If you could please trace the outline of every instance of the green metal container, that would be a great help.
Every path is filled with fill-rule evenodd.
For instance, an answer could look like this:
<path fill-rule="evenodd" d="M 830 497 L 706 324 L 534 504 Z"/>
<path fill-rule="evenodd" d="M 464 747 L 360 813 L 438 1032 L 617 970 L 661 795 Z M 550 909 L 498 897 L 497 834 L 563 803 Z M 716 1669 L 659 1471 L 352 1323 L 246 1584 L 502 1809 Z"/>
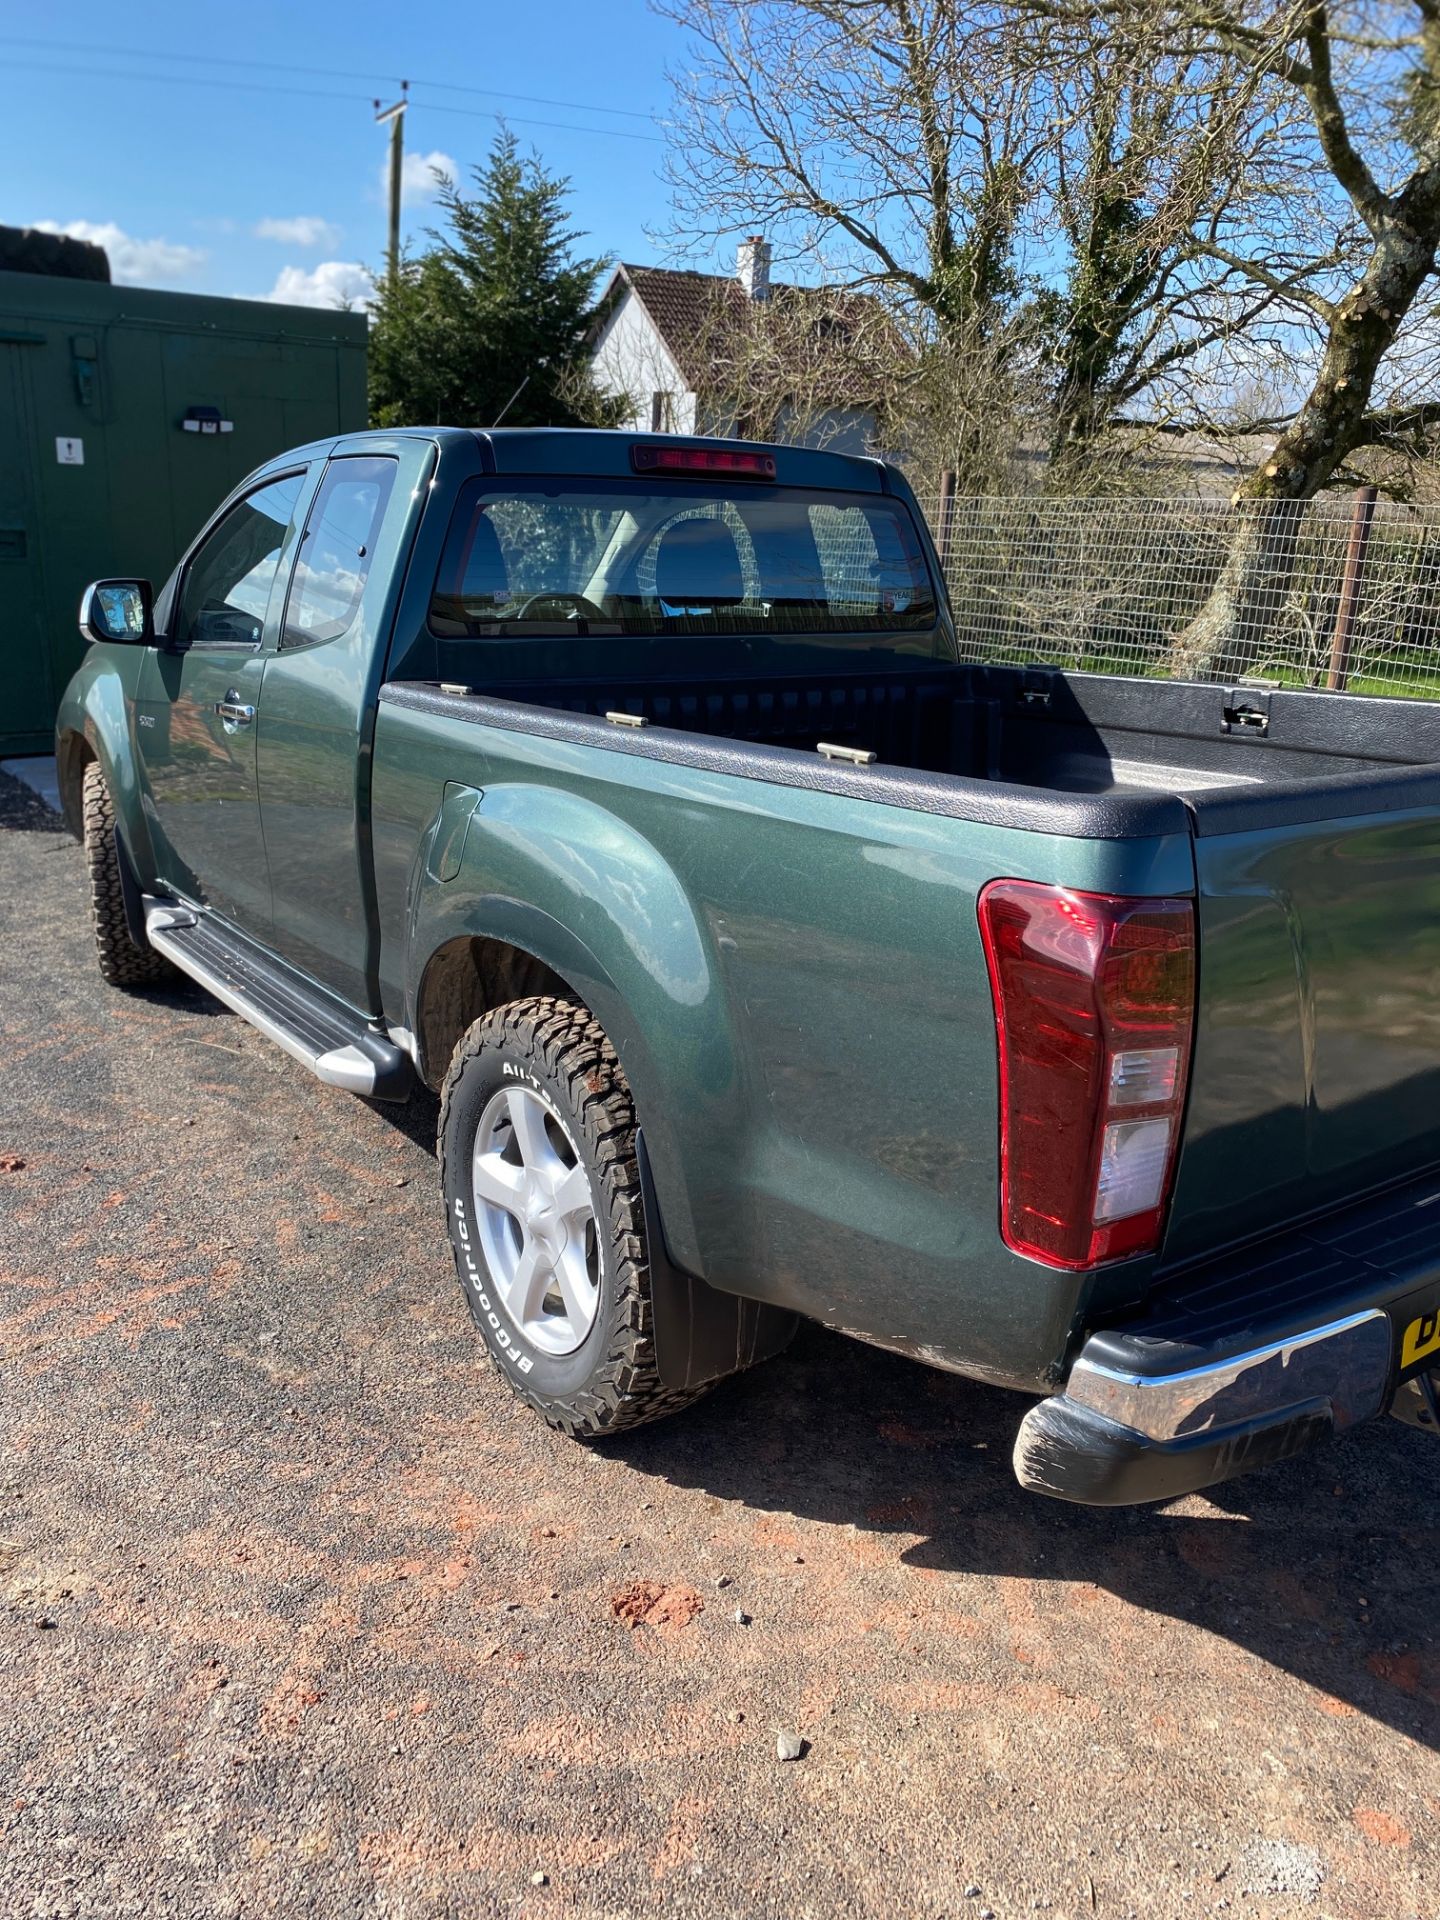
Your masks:
<path fill-rule="evenodd" d="M 284 448 L 364 426 L 366 415 L 366 319 L 360 314 L 148 290 L 31 274 L 0 273 L 0 755 L 51 750 L 57 701 L 82 653 L 75 613 L 86 582 L 109 573 L 164 579 L 208 510 L 244 475 Z"/>

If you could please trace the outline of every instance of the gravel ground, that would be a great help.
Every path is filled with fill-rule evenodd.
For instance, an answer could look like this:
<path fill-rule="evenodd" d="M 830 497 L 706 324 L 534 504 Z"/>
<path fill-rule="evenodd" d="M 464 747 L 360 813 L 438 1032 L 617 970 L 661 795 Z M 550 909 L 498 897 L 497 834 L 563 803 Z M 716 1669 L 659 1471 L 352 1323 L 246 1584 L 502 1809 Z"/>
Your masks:
<path fill-rule="evenodd" d="M 435 1195 L 432 1100 L 389 1111 L 323 1088 L 199 991 L 131 997 L 104 989 L 89 957 L 79 854 L 41 803 L 0 775 L 0 880 L 6 1064 L 0 1152 L 0 1916 L 350 1916 L 908 1916 L 1435 1915 L 1440 1676 L 1431 1619 L 1439 1457 L 1424 1436 L 1385 1421 L 1321 1453 L 1158 1512 L 1085 1513 L 1021 1494 L 1007 1462 L 1021 1401 L 807 1329 L 788 1352 L 675 1421 L 589 1451 L 549 1434 L 485 1366 L 454 1280 Z"/>

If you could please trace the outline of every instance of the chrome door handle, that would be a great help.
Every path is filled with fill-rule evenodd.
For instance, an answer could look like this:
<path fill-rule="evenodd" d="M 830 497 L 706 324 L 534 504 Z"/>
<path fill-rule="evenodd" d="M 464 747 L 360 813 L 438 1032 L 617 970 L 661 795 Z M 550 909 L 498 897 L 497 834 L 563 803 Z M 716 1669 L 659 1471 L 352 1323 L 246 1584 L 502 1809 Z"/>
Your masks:
<path fill-rule="evenodd" d="M 254 705 L 243 703 L 237 690 L 230 689 L 223 700 L 214 703 L 214 711 L 221 719 L 226 732 L 232 733 L 242 726 L 248 726 L 253 723 L 256 711 Z"/>

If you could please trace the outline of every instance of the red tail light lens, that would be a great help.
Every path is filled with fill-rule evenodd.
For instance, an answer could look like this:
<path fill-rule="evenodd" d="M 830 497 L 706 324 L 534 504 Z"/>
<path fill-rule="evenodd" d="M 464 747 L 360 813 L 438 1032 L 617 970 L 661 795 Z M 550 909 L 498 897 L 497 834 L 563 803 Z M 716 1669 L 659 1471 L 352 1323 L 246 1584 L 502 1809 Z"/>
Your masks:
<path fill-rule="evenodd" d="M 740 449 L 687 447 L 682 444 L 650 445 L 632 446 L 632 465 L 636 472 L 665 472 L 694 477 L 715 475 L 757 480 L 775 480 L 776 465 L 773 455 Z"/>
<path fill-rule="evenodd" d="M 1195 996 L 1195 924 L 1193 904 L 1185 899 L 1137 899 L 1077 892 L 1033 882 L 1000 879 L 982 890 L 979 913 L 997 1020 L 1001 1107 L 1001 1226 L 1010 1247 L 1053 1266 L 1082 1269 L 1155 1249 L 1159 1241 L 1173 1173 L 1190 1062 Z"/>

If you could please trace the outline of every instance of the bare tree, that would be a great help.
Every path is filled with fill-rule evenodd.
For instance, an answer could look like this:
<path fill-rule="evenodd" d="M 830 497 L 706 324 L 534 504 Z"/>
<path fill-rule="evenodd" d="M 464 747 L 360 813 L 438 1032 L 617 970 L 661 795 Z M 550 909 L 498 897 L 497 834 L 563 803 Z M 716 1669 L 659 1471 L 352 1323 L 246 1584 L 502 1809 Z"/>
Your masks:
<path fill-rule="evenodd" d="M 707 390 L 699 399 L 707 430 L 822 447 L 864 431 L 869 449 L 903 460 L 917 486 L 934 492 L 944 468 L 957 474 L 963 492 L 999 492 L 1014 487 L 1022 439 L 1044 432 L 1037 370 L 1015 354 L 1011 332 L 976 328 L 957 338 L 941 338 L 928 317 L 849 288 L 777 285 L 764 300 L 746 298 L 734 287 L 719 281 L 697 340 L 695 360 L 706 369 Z"/>
<path fill-rule="evenodd" d="M 706 390 L 696 397 L 707 430 L 820 447 L 849 432 L 862 414 L 871 424 L 875 445 L 886 441 L 897 369 L 905 357 L 887 307 L 874 297 L 829 287 L 773 286 L 765 298 L 752 298 L 724 280 L 715 283 L 694 348 L 695 362 L 706 369 Z"/>
<path fill-rule="evenodd" d="M 688 34 L 694 61 L 677 77 L 670 168 L 682 239 L 711 245 L 719 235 L 763 230 L 828 277 L 884 296 L 913 348 L 899 379 L 926 365 L 931 393 L 966 390 L 965 365 L 993 408 L 1023 397 L 1028 432 L 1037 374 L 1050 381 L 1049 422 L 1037 428 L 1053 455 L 1052 485 L 1091 489 L 1116 468 L 1117 448 L 1101 444 L 1114 421 L 1141 400 L 1152 418 L 1195 407 L 1202 376 L 1229 342 L 1299 310 L 1317 263 L 1310 252 L 1257 283 L 1198 240 L 1248 244 L 1264 226 L 1251 209 L 1309 211 L 1305 161 L 1283 138 L 1284 105 L 1271 75 L 1191 21 L 1120 33 L 1078 0 L 658 0 Z M 950 463 L 977 488 L 994 469 L 993 430 L 976 437 L 970 407 L 961 406 Z"/>
<path fill-rule="evenodd" d="M 1325 216 L 1313 228 L 1291 218 L 1278 236 L 1274 207 L 1262 210 L 1248 244 L 1214 228 L 1196 230 L 1194 251 L 1232 274 L 1236 285 L 1282 298 L 1288 323 L 1271 336 L 1271 345 L 1288 358 L 1297 394 L 1282 418 L 1246 423 L 1279 428 L 1273 448 L 1236 491 L 1241 520 L 1229 565 L 1205 608 L 1177 640 L 1170 661 L 1176 673 L 1244 671 L 1287 589 L 1302 504 L 1346 472 L 1346 462 L 1361 449 L 1411 444 L 1440 426 L 1440 409 L 1430 399 L 1437 359 L 1433 319 L 1419 304 L 1435 273 L 1440 221 L 1440 0 L 1383 0 L 1331 9 L 1326 0 L 1288 0 L 1266 7 L 1242 0 L 1116 0 L 1104 9 L 1107 27 L 1134 48 L 1161 48 L 1199 36 L 1215 63 L 1235 63 L 1273 109 L 1277 135 L 1306 157 Z M 1388 364 L 1393 376 L 1389 394 L 1378 391 Z"/>
<path fill-rule="evenodd" d="M 1139 402 L 1152 424 L 1166 425 L 1179 408 L 1215 425 L 1216 400 L 1229 401 L 1228 389 L 1203 404 L 1196 376 L 1240 341 L 1299 307 L 1319 266 L 1312 254 L 1276 270 L 1265 284 L 1245 280 L 1207 244 L 1273 220 L 1281 206 L 1300 224 L 1310 193 L 1267 80 L 1234 54 L 1217 53 L 1197 27 L 1183 24 L 1172 35 L 1124 38 L 1089 14 L 1051 19 L 1041 44 L 1056 88 L 1058 137 L 1051 213 L 1063 241 L 1062 266 L 1036 299 L 1056 373 L 1052 425 L 1052 490 L 1068 490 L 1109 430 Z M 1279 235 L 1270 235 L 1272 259 L 1280 250 Z"/>
<path fill-rule="evenodd" d="M 845 285 L 884 293 L 929 315 L 943 338 L 970 337 L 999 323 L 1016 292 L 1015 234 L 1028 198 L 1036 189 L 1053 132 L 1036 89 L 1014 84 L 1026 28 L 1005 8 L 962 0 L 657 0 L 688 36 L 692 61 L 672 76 L 675 93 L 669 171 L 682 239 L 710 246 L 718 237 L 764 231 L 793 257 L 808 256 Z"/>
<path fill-rule="evenodd" d="M 995 486 L 1000 440 L 956 374 L 973 366 L 993 407 L 1026 419 L 1038 369 L 1049 374 L 1050 485 L 1090 490 L 1117 471 L 1116 423 L 1140 415 L 1153 428 L 1277 436 L 1237 487 L 1237 538 L 1213 595 L 1172 648 L 1177 672 L 1242 672 L 1285 594 L 1303 503 L 1368 463 L 1374 472 L 1440 443 L 1440 318 L 1429 301 L 1440 240 L 1440 0 L 791 0 L 659 0 L 688 33 L 695 60 L 678 79 L 671 172 L 683 225 L 694 240 L 760 229 L 831 277 L 889 300 L 912 347 L 896 389 L 955 395 L 951 439 L 963 486 Z"/>

